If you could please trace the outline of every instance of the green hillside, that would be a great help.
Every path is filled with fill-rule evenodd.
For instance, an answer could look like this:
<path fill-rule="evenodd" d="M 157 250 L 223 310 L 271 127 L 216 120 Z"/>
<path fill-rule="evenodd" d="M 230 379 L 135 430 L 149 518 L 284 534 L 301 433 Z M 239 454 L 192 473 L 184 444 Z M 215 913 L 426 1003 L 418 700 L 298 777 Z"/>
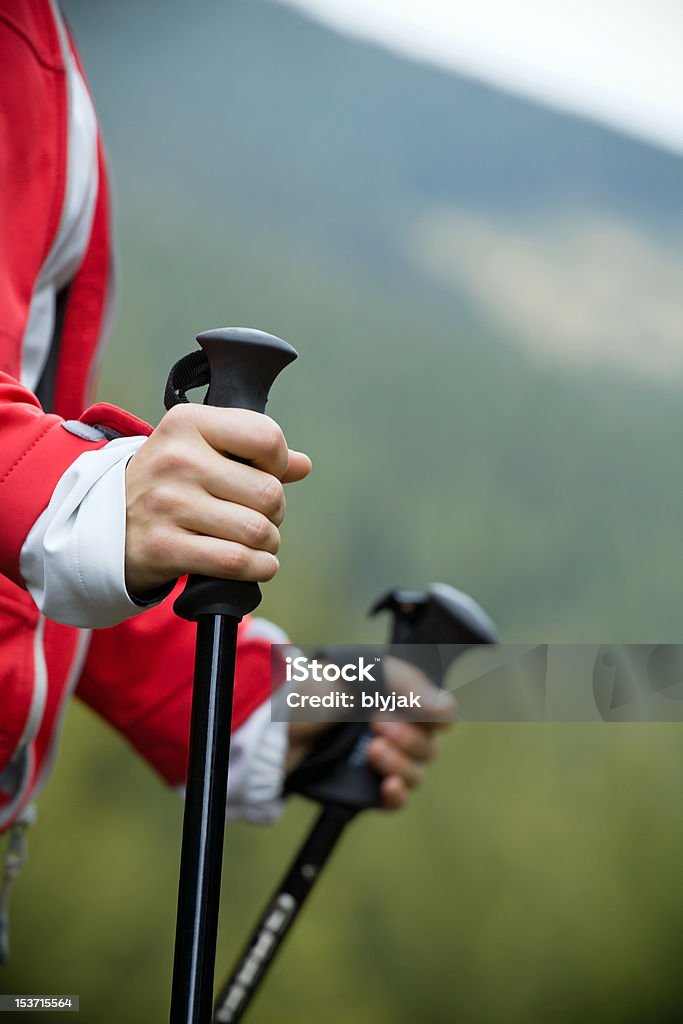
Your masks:
<path fill-rule="evenodd" d="M 408 62 L 378 48 L 340 37 L 277 4 L 255 0 L 205 0 L 194 6 L 175 0 L 149 0 L 143 6 L 127 0 L 104 8 L 79 0 L 65 4 L 76 28 L 112 147 L 132 148 L 153 161 L 161 179 L 202 185 L 202 195 L 221 211 L 256 203 L 255 217 L 302 217 L 306 229 L 325 233 L 330 240 L 340 239 L 353 224 L 359 244 L 392 215 L 422 201 L 459 202 L 499 209 L 543 204 L 590 205 L 668 216 L 682 201 L 679 159 L 588 122 L 517 99 L 469 79 Z"/>
<path fill-rule="evenodd" d="M 104 366 L 100 395 L 157 420 L 167 369 L 199 330 L 225 323 L 256 325 L 290 339 L 302 356 L 277 385 L 272 408 L 294 445 L 312 452 L 316 472 L 290 495 L 280 575 L 268 588 L 262 609 L 301 642 L 381 637 L 381 626 L 364 622 L 365 608 L 387 586 L 443 579 L 474 593 L 500 624 L 507 641 L 677 641 L 680 636 L 680 563 L 683 516 L 678 360 L 683 168 L 679 159 L 604 129 L 336 36 L 279 6 L 255 0 L 97 4 L 68 0 L 67 7 L 93 87 L 117 180 L 123 287 L 120 316 Z M 357 822 L 255 1009 L 253 1021 L 353 1024 L 659 1020 L 682 1000 L 675 964 L 682 909 L 676 875 L 682 856 L 680 728 L 672 726 L 467 726 L 448 739 L 426 787 L 406 816 Z M 180 813 L 177 803 L 90 715 L 72 713 L 56 778 L 43 799 L 29 867 L 16 893 L 14 959 L 3 982 L 7 991 L 81 991 L 83 1022 L 164 1020 L 168 998 Z M 220 959 L 226 965 L 312 812 L 297 805 L 271 833 L 239 827 L 229 834 Z M 601 345 L 624 332 L 630 346 Z"/>

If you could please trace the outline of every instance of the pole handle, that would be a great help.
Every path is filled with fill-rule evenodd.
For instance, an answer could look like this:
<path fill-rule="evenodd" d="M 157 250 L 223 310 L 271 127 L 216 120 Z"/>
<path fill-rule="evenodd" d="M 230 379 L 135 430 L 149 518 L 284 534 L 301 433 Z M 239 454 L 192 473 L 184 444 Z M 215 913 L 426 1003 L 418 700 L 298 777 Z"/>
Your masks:
<path fill-rule="evenodd" d="M 167 409 L 176 404 L 188 401 L 186 391 L 208 385 L 203 404 L 224 408 L 242 408 L 264 413 L 271 386 L 281 370 L 297 358 L 297 351 L 282 338 L 249 328 L 220 328 L 201 333 L 196 338 L 203 352 L 195 352 L 178 361 L 171 370 L 166 387 L 164 400 Z M 223 614 L 239 619 L 256 608 L 262 599 L 258 583 L 247 581 L 233 581 L 190 575 L 183 592 L 173 606 L 179 616 L 194 621 L 203 614 Z"/>
<path fill-rule="evenodd" d="M 441 688 L 448 667 L 454 659 L 475 644 L 498 642 L 496 626 L 479 605 L 466 595 L 444 584 L 432 584 L 425 593 L 397 589 L 390 591 L 371 606 L 370 615 L 387 609 L 392 616 L 390 644 L 386 652 L 415 664 L 437 685 Z M 325 805 L 336 804 L 358 812 L 381 804 L 380 776 L 367 764 L 367 748 L 373 734 L 365 722 L 349 722 L 340 724 L 321 738 L 307 757 L 287 778 L 285 793 L 295 792 Z"/>

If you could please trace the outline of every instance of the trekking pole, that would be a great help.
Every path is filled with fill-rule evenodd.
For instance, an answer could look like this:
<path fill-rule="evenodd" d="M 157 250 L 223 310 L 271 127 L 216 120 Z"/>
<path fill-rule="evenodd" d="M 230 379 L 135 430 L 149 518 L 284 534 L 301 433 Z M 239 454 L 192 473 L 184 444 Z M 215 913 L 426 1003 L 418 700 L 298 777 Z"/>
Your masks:
<path fill-rule="evenodd" d="M 227 790 L 237 631 L 239 620 L 258 605 L 262 597 L 256 582 L 223 580 L 191 575 L 174 608 L 177 614 L 197 624 L 197 631 L 187 784 L 183 826 L 170 1017 L 171 1024 L 209 1024 L 211 1018 Z M 249 329 L 215 329 L 196 337 L 203 351 L 186 356 L 173 366 L 166 389 L 165 407 L 187 401 L 186 390 L 208 384 L 204 404 L 226 408 L 241 408 L 264 412 L 270 387 L 281 370 L 298 356 L 295 350 L 280 338 Z"/>
<path fill-rule="evenodd" d="M 323 809 L 261 917 L 233 971 L 217 998 L 212 1024 L 237 1024 L 242 1018 L 348 823 L 362 810 L 379 806 L 381 798 L 380 778 L 367 762 L 366 753 L 372 734 L 366 722 L 340 724 L 320 741 L 301 765 L 290 774 L 285 789 L 287 793 L 295 792 L 321 803 Z M 497 629 L 484 611 L 468 596 L 446 585 L 434 583 L 426 593 L 396 590 L 390 592 L 372 606 L 371 615 L 385 609 L 392 612 L 391 653 L 418 664 L 436 685 L 441 685 L 450 661 L 475 644 L 498 642 Z M 439 651 L 434 647 L 424 648 L 419 658 L 414 645 L 439 645 L 448 645 L 447 649 Z"/>

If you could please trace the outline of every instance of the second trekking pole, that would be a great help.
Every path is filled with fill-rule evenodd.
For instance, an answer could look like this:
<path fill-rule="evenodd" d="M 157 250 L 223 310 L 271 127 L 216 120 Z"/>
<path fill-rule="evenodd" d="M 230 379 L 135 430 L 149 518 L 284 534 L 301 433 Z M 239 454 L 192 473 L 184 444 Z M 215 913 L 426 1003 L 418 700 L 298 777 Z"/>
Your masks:
<path fill-rule="evenodd" d="M 170 1017 L 171 1024 L 210 1024 L 211 1018 L 226 805 L 237 632 L 240 619 L 258 605 L 262 597 L 257 583 L 192 576 L 174 606 L 178 615 L 197 623 L 197 631 L 188 770 L 182 841 Z M 204 404 L 264 412 L 270 387 L 281 370 L 298 356 L 295 350 L 282 339 L 250 329 L 219 329 L 200 334 L 197 339 L 203 351 L 186 356 L 172 368 L 166 390 L 165 407 L 188 401 L 185 391 L 208 384 Z"/>
<path fill-rule="evenodd" d="M 322 810 L 250 937 L 233 971 L 218 996 L 213 1019 L 214 1024 L 239 1024 L 348 824 L 358 813 L 381 804 L 380 778 L 367 762 L 367 747 L 372 735 L 366 722 L 346 722 L 324 736 L 302 764 L 289 775 L 285 792 L 295 792 L 322 804 Z M 437 685 L 442 685 L 444 675 L 451 661 L 473 645 L 497 642 L 497 629 L 487 614 L 468 596 L 444 584 L 432 584 L 425 593 L 397 589 L 388 593 L 373 606 L 372 613 L 389 610 L 393 619 L 390 652 L 416 665 Z"/>

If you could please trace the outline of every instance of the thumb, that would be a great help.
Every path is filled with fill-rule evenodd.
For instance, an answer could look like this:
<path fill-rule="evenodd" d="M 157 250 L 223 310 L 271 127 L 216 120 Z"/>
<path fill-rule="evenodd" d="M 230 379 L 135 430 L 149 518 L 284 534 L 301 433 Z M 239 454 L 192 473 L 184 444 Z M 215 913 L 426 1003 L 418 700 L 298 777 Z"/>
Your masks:
<path fill-rule="evenodd" d="M 298 482 L 308 476 L 312 468 L 312 463 L 309 457 L 305 453 L 289 450 L 289 456 L 288 465 L 284 475 L 281 479 L 282 483 Z"/>

